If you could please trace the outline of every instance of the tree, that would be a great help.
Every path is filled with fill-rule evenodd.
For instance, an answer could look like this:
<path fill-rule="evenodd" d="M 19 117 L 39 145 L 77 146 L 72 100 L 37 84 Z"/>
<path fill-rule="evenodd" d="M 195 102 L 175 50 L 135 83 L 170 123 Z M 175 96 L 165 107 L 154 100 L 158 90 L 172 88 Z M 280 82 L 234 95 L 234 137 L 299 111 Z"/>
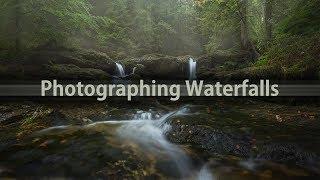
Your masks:
<path fill-rule="evenodd" d="M 265 19 L 264 17 L 265 21 L 265 24 L 266 38 L 267 41 L 271 41 L 272 37 L 272 14 L 273 0 L 265 0 Z"/>
<path fill-rule="evenodd" d="M 90 13 L 91 5 L 85 0 L 74 0 L 70 1 L 60 0 L 7 0 L 6 7 L 1 13 L 6 19 L 0 22 L 2 27 L 7 27 L 0 36 L 7 36 L 11 38 L 7 40 L 14 42 L 14 50 L 19 51 L 23 48 L 25 49 L 32 48 L 46 44 L 53 41 L 61 45 L 69 45 L 78 46 L 81 40 L 80 36 L 83 38 L 91 36 L 92 38 L 92 32 L 96 31 L 100 28 L 97 23 L 97 18 Z M 13 29 L 8 31 L 9 28 Z"/>
<path fill-rule="evenodd" d="M 239 8 L 240 26 L 240 34 L 241 44 L 242 48 L 251 52 L 252 53 L 253 59 L 255 59 L 259 58 L 260 54 L 257 51 L 255 46 L 252 42 L 249 36 L 248 17 L 247 19 L 248 11 L 248 0 L 239 0 Z"/>
<path fill-rule="evenodd" d="M 16 53 L 20 53 L 21 49 L 21 21 L 22 11 L 21 4 L 21 0 L 15 0 L 15 47 Z"/>
<path fill-rule="evenodd" d="M 248 31 L 247 11 L 248 5 L 248 1 L 246 0 L 239 0 L 239 9 L 240 25 L 240 31 L 241 45 L 243 49 L 249 49 L 250 43 L 250 41 Z"/>
<path fill-rule="evenodd" d="M 240 32 L 241 44 L 242 48 L 251 52 L 253 57 L 253 59 L 258 59 L 260 55 L 257 51 L 255 46 L 252 42 L 249 36 L 248 23 L 247 17 L 248 11 L 247 13 L 248 5 L 248 0 L 239 0 L 239 8 L 240 26 Z"/>

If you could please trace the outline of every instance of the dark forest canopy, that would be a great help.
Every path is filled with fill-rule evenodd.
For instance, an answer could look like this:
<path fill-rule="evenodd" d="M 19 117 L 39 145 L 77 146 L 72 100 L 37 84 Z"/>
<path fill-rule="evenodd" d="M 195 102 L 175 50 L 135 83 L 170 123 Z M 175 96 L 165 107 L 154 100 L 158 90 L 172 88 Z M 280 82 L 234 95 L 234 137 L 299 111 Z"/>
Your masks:
<path fill-rule="evenodd" d="M 139 56 L 152 53 L 158 53 L 176 55 L 212 53 L 221 50 L 232 50 L 243 49 L 263 53 L 267 48 L 267 44 L 275 39 L 288 33 L 305 34 L 319 32 L 319 0 L 304 1 L 300 0 L 166 0 L 52 0 L 0 0 L 1 7 L 0 12 L 0 49 L 6 49 L 20 51 L 48 45 L 69 48 L 90 48 L 118 56 Z M 303 27 L 309 25 L 306 33 Z"/>

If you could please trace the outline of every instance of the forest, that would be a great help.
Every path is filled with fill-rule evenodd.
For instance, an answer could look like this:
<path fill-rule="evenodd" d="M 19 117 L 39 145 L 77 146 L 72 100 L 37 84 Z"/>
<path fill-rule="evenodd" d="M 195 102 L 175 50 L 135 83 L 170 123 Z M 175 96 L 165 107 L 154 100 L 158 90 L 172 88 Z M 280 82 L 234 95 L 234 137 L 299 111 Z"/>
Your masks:
<path fill-rule="evenodd" d="M 228 180 L 259 179 L 263 180 L 308 179 L 320 179 L 320 98 L 312 95 L 319 94 L 320 64 L 320 0 L 0 0 L 0 179 L 145 179 Z M 97 88 L 98 97 L 52 97 L 50 93 L 74 94 L 82 90 L 82 82 L 86 85 L 83 90 L 94 96 L 95 84 L 101 84 L 100 89 L 106 90 L 108 85 L 121 86 L 119 92 L 124 93 L 131 83 L 137 88 L 138 82 L 145 82 L 145 86 L 151 86 L 149 95 L 134 97 L 116 94 L 124 97 L 112 97 Z M 228 82 L 231 95 L 246 91 L 256 96 L 270 93 L 277 97 L 215 97 L 215 82 L 221 88 Z M 201 90 L 193 90 L 197 96 L 203 90 L 207 97 L 189 97 L 180 95 L 180 86 L 184 81 L 187 88 L 189 80 L 194 84 L 200 83 Z M 292 89 L 290 96 L 282 96 L 282 85 Z M 157 85 L 162 88 L 164 97 L 154 97 Z M 47 82 L 44 91 L 40 90 L 41 82 Z M 170 101 L 170 94 L 175 97 L 178 101 Z M 140 83 L 140 91 L 146 94 L 144 88 Z M 99 94 L 103 101 L 97 101 Z M 298 97 L 295 93 L 305 93 Z"/>
<path fill-rule="evenodd" d="M 77 51 L 84 52 L 89 50 L 90 57 L 98 64 L 101 53 L 107 56 L 100 59 L 111 58 L 114 62 L 132 58 L 140 58 L 147 55 L 178 56 L 190 55 L 199 57 L 199 64 L 203 60 L 204 71 L 210 70 L 215 72 L 199 72 L 201 78 L 215 78 L 238 77 L 245 72 L 247 77 L 266 77 L 278 79 L 319 79 L 319 46 L 320 12 L 318 0 L 253 0 L 180 0 L 175 1 L 167 0 L 116 0 L 111 2 L 103 0 L 1 0 L 0 57 L 3 63 L 12 63 L 19 59 L 18 66 L 23 60 L 25 64 L 36 59 L 40 59 L 39 65 L 51 61 L 55 64 L 53 55 L 36 55 L 29 57 L 32 52 L 41 50 L 66 51 Z M 17 70 L 9 65 L 2 65 L 0 74 L 5 74 L 9 77 L 18 76 Z M 81 71 L 82 64 L 67 61 L 68 69 Z M 19 67 L 26 73 L 19 76 L 26 77 L 31 76 L 28 67 Z M 57 72 L 63 71 L 61 66 L 50 67 L 51 71 Z M 214 67 L 219 67 L 212 70 L 210 63 L 213 59 L 218 59 Z M 95 69 L 97 65 L 89 68 Z M 157 75 L 160 79 L 165 77 Z M 100 63 L 106 63 L 102 59 Z M 84 64 L 88 64 L 85 60 Z"/>

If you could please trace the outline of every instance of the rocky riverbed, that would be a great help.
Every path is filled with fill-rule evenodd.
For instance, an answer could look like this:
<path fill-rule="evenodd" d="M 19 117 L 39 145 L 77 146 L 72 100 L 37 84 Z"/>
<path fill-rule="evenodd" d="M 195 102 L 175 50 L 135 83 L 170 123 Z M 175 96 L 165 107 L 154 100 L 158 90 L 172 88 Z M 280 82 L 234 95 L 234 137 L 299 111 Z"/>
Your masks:
<path fill-rule="evenodd" d="M 320 136 L 319 107 L 296 106 L 282 105 L 254 100 L 225 100 L 205 101 L 194 103 L 187 102 L 163 105 L 153 99 L 143 99 L 129 104 L 122 101 L 100 103 L 88 101 L 81 102 L 60 102 L 46 103 L 26 101 L 2 103 L 0 107 L 1 142 L 0 147 L 0 177 L 54 177 L 75 178 L 80 177 L 121 178 L 137 179 L 141 178 L 162 179 L 172 178 L 209 179 L 216 177 L 223 179 L 254 179 L 258 178 L 289 179 L 296 177 L 319 177 L 319 143 Z"/>

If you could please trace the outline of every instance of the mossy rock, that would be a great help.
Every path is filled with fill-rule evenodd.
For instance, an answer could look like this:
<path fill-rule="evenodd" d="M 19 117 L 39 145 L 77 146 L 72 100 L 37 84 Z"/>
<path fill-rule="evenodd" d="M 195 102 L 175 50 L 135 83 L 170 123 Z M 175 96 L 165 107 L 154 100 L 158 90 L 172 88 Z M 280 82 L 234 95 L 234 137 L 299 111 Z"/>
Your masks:
<path fill-rule="evenodd" d="M 302 79 L 310 80 L 314 80 L 319 79 L 318 74 L 320 68 L 319 53 L 320 32 L 309 35 L 285 35 L 274 40 L 264 58 L 267 59 L 267 64 L 262 66 L 264 67 L 271 66 L 278 67 L 278 69 L 281 69 L 282 79 L 297 80 L 304 80 Z"/>
<path fill-rule="evenodd" d="M 54 77 L 68 79 L 110 79 L 108 74 L 114 74 L 116 67 L 114 61 L 107 55 L 103 53 L 92 50 L 78 49 L 59 49 L 57 50 L 40 49 L 36 50 L 25 52 L 21 55 L 10 60 L 4 61 L 3 62 L 0 68 L 0 72 L 2 79 L 42 79 L 50 77 Z"/>
<path fill-rule="evenodd" d="M 200 72 L 198 76 L 201 79 L 210 79 L 227 81 L 234 80 L 241 80 L 248 79 L 252 80 L 267 79 L 274 80 L 283 79 L 284 77 L 282 70 L 277 67 L 271 66 L 268 66 L 264 67 L 249 67 L 237 70 L 225 70 L 221 69 L 221 70 L 214 69 L 207 71 Z"/>
<path fill-rule="evenodd" d="M 103 53 L 91 50 L 86 50 L 80 49 L 82 50 L 75 50 L 53 51 L 37 51 L 31 52 L 28 56 L 27 60 L 25 60 L 24 64 L 35 64 L 39 65 L 54 64 L 74 64 L 80 67 L 87 68 L 101 69 L 105 71 L 112 71 L 115 67 L 114 62 L 110 57 Z"/>
<path fill-rule="evenodd" d="M 121 62 L 125 67 L 127 69 L 132 69 L 139 66 L 138 71 L 136 73 L 143 78 L 150 79 L 187 79 L 188 75 L 188 63 L 187 59 L 183 58 L 176 57 L 157 54 L 152 54 L 150 55 L 146 55 L 140 58 L 129 58 L 122 61 Z M 141 65 L 143 65 L 143 68 L 141 69 Z"/>
<path fill-rule="evenodd" d="M 276 67 L 269 66 L 265 67 L 250 67 L 234 71 L 230 71 L 218 73 L 217 76 L 220 79 L 224 78 L 232 80 L 237 80 L 250 79 L 254 80 L 263 79 L 281 79 L 282 76 L 281 69 L 280 69 Z"/>
<path fill-rule="evenodd" d="M 229 50 L 227 51 L 218 51 L 212 54 L 208 54 L 201 56 L 197 59 L 198 65 L 200 68 L 203 67 L 208 69 L 215 68 L 222 66 L 226 64 L 226 62 L 229 64 L 242 65 L 245 63 L 252 61 L 252 56 L 250 52 L 246 51 L 240 51 L 242 50 L 234 51 Z"/>
<path fill-rule="evenodd" d="M 57 65 L 52 65 L 47 67 L 49 72 L 49 76 L 54 78 L 61 79 L 93 79 L 91 80 L 98 79 L 111 79 L 111 76 L 105 72 L 99 69 L 87 68 L 81 68 L 73 64 L 55 64 Z"/>

